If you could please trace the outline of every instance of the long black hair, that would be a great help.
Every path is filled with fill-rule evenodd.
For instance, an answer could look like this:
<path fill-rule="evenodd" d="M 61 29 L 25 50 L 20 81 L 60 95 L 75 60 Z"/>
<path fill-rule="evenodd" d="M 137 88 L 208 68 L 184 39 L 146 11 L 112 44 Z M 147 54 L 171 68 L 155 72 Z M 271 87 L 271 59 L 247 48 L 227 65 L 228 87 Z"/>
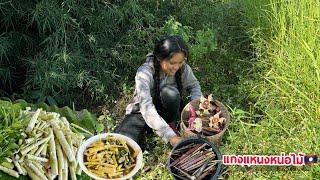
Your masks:
<path fill-rule="evenodd" d="M 161 108 L 160 91 L 160 68 L 161 70 L 160 62 L 166 59 L 170 59 L 174 55 L 172 54 L 183 52 L 186 59 L 188 56 L 188 47 L 180 36 L 166 36 L 156 42 L 155 47 L 153 52 L 154 58 L 153 63 L 154 61 L 154 65 L 155 73 L 153 77 L 154 79 L 154 96 L 153 101 L 157 109 Z M 182 68 L 181 68 L 176 72 L 175 77 L 177 84 L 178 90 L 180 94 L 181 97 L 182 95 L 182 82 L 181 80 Z"/>

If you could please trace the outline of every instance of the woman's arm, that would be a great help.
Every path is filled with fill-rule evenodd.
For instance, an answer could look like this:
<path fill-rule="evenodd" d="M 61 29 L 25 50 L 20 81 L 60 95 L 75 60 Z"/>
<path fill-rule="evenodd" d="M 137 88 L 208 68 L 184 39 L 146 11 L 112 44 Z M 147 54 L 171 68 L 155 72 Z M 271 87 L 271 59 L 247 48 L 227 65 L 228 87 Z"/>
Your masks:
<path fill-rule="evenodd" d="M 147 68 L 139 68 L 135 78 L 136 88 L 137 95 L 139 99 L 140 111 L 144 119 L 149 127 L 155 130 L 158 135 L 163 138 L 166 142 L 170 141 L 170 139 L 176 135 L 163 118 L 158 114 L 154 105 L 152 99 L 150 91 L 151 91 L 151 86 L 153 82 L 153 76 L 152 71 Z"/>
<path fill-rule="evenodd" d="M 200 84 L 196 77 L 195 77 L 193 72 L 191 68 L 188 64 L 185 63 L 184 68 L 182 74 L 182 84 L 184 89 L 190 94 L 191 98 L 191 100 L 195 99 L 200 98 L 202 94 Z"/>

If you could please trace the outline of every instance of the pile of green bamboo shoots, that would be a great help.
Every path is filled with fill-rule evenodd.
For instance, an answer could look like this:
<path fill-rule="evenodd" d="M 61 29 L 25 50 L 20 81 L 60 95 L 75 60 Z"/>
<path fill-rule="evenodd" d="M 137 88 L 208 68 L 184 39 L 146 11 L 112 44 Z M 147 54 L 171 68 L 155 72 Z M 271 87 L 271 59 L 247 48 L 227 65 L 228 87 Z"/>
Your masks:
<path fill-rule="evenodd" d="M 0 170 L 8 174 L 17 178 L 21 175 L 28 175 L 35 180 L 54 180 L 57 176 L 59 180 L 67 180 L 69 175 L 72 180 L 76 180 L 76 174 L 81 175 L 81 170 L 76 159 L 76 155 L 81 143 L 85 137 L 85 136 L 77 130 L 80 130 L 85 133 L 92 135 L 90 132 L 72 123 L 69 123 L 65 117 L 60 117 L 60 114 L 53 112 L 47 112 L 40 109 L 33 111 L 29 107 L 25 112 L 31 116 L 30 120 L 25 130 L 22 134 L 23 138 L 18 140 L 18 145 L 21 147 L 16 151 L 12 157 L 7 157 L 5 162 L 0 165 Z"/>

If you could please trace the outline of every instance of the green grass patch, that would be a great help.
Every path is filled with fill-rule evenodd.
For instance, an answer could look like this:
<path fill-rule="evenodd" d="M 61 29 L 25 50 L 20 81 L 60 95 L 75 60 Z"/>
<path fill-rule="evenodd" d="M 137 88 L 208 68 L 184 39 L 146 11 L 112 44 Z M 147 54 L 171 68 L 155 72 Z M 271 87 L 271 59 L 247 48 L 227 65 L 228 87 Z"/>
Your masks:
<path fill-rule="evenodd" d="M 320 141 L 320 135 L 319 130 L 320 124 L 318 120 L 320 116 L 320 91 L 319 70 L 318 63 L 320 62 L 319 55 L 319 21 L 319 1 L 274 1 L 245 1 L 246 14 L 252 21 L 249 27 L 255 30 L 250 32 L 254 39 L 253 46 L 259 54 L 256 57 L 258 60 L 257 66 L 260 71 L 255 74 L 256 78 L 253 80 L 252 87 L 255 90 L 250 94 L 256 100 L 254 107 L 263 112 L 263 117 L 258 123 L 259 126 L 253 126 L 247 125 L 243 122 L 250 121 L 250 118 L 238 118 L 234 117 L 230 127 L 226 145 L 222 149 L 225 154 L 255 154 L 268 155 L 295 152 L 293 153 L 302 152 L 308 154 L 318 154 L 320 151 L 318 144 Z M 289 167 L 263 167 L 259 168 L 255 167 L 242 167 L 230 166 L 225 174 L 231 179 L 266 179 L 274 178 L 287 179 L 310 179 L 320 177 L 319 165 L 313 166 L 305 166 L 301 168 Z"/>

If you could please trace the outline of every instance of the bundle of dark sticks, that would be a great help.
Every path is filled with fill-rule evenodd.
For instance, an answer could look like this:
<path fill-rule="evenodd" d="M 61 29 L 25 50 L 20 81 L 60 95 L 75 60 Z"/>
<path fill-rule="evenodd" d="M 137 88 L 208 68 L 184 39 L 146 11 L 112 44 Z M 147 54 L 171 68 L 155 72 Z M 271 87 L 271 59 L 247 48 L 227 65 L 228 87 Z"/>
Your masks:
<path fill-rule="evenodd" d="M 176 149 L 172 151 L 169 167 L 174 176 L 181 179 L 200 180 L 206 178 L 210 174 L 214 173 L 218 160 L 215 160 L 216 155 L 212 149 L 207 143 L 197 144 L 192 143 L 187 145 L 186 145 Z"/>

